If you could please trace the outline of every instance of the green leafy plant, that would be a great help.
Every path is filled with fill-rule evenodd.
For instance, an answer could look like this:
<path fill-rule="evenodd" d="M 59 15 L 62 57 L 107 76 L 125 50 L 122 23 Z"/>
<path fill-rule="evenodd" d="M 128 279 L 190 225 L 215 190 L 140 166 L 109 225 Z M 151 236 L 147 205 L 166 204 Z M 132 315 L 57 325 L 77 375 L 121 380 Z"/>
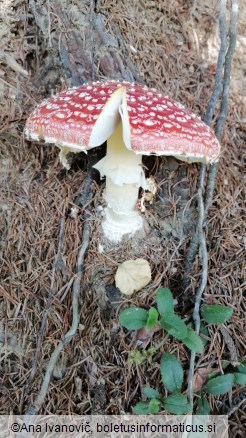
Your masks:
<path fill-rule="evenodd" d="M 174 312 L 174 300 L 171 291 L 167 288 L 159 288 L 156 294 L 156 307 L 152 307 L 148 310 L 138 307 L 131 307 L 121 312 L 119 318 L 121 324 L 129 330 L 137 330 L 144 327 L 147 331 L 152 329 L 158 325 L 167 332 L 167 336 L 170 335 L 182 342 L 187 348 L 196 353 L 201 353 L 209 338 L 209 334 L 205 324 L 201 321 L 200 337 L 192 328 L 192 323 L 187 323 Z M 164 408 L 167 413 L 179 415 L 185 414 L 191 410 L 191 406 L 186 395 L 182 393 L 182 388 L 184 381 L 184 371 L 182 365 L 179 361 L 173 354 L 167 352 L 162 355 L 160 366 L 160 371 L 162 383 L 168 393 L 167 397 L 163 397 L 156 389 L 149 387 L 144 388 L 143 393 L 148 400 L 138 402 L 133 408 L 134 414 L 156 414 Z M 206 398 L 206 393 L 213 395 L 222 395 L 231 390 L 233 384 L 246 385 L 246 361 L 235 367 L 230 367 L 230 362 L 226 361 L 224 369 L 230 370 L 221 376 L 213 373 L 209 376 L 208 380 L 201 390 L 197 408 L 197 414 L 202 415 L 208 415 L 210 409 L 209 404 Z M 231 318 L 233 312 L 230 307 L 215 304 L 201 306 L 201 316 L 206 323 L 211 324 L 221 324 L 227 321 Z M 140 364 L 149 354 L 154 354 L 158 348 L 152 347 L 152 353 L 147 350 L 132 352 L 131 359 Z M 137 359 L 137 354 L 141 355 L 141 360 Z"/>
<path fill-rule="evenodd" d="M 162 397 L 158 391 L 150 387 L 145 387 L 143 391 L 144 395 L 150 400 L 138 402 L 133 408 L 133 412 L 136 414 L 155 414 L 164 408 L 168 413 L 177 415 L 187 413 L 191 408 L 186 395 L 181 393 L 182 383 L 183 385 L 184 374 L 182 366 L 175 356 L 169 353 L 164 353 L 162 356 L 160 368 L 162 380 L 164 386 L 170 394 L 166 397 Z"/>
<path fill-rule="evenodd" d="M 160 367 L 161 375 L 163 384 L 169 392 L 176 392 L 180 390 L 181 390 L 182 385 L 183 381 L 183 369 L 180 363 L 176 358 L 175 356 L 169 353 L 165 353 L 162 357 Z"/>
<path fill-rule="evenodd" d="M 215 305 L 205 305 L 201 306 L 201 310 L 200 311 L 203 318 L 207 323 L 212 324 L 221 324 L 225 322 L 230 319 L 233 313 L 233 310 L 229 307 L 221 305 L 213 304 Z"/>
<path fill-rule="evenodd" d="M 194 330 L 188 328 L 187 324 L 177 315 L 174 312 L 174 302 L 172 292 L 167 288 L 161 288 L 157 290 L 156 298 L 157 310 L 154 306 L 148 310 L 138 307 L 131 307 L 121 312 L 119 318 L 121 324 L 129 330 L 137 330 L 144 327 L 148 330 L 153 329 L 158 324 L 169 334 L 181 341 L 191 350 L 200 354 L 203 350 L 203 340 L 198 336 Z"/>
<path fill-rule="evenodd" d="M 208 381 L 203 388 L 203 390 L 213 395 L 222 395 L 231 390 L 234 380 L 234 375 L 230 373 L 222 375 L 220 375 L 209 380 Z"/>
<path fill-rule="evenodd" d="M 243 362 L 238 366 L 236 368 L 234 374 L 234 383 L 237 383 L 235 384 L 246 386 L 246 361 L 244 362 Z"/>

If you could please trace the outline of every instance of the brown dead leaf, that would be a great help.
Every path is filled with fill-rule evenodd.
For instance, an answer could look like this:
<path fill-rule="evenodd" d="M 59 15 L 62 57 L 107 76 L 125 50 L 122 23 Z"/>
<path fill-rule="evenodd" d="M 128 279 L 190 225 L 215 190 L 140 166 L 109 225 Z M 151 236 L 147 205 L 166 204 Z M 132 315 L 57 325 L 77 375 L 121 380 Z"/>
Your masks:
<path fill-rule="evenodd" d="M 142 328 L 137 331 L 137 340 L 139 340 L 143 341 L 150 338 L 151 339 L 153 337 L 154 333 L 160 330 L 160 325 L 158 322 L 153 328 L 149 330 L 145 327 Z"/>
<path fill-rule="evenodd" d="M 216 369 L 212 368 L 207 368 L 203 367 L 205 368 L 198 368 L 194 374 L 193 381 L 193 391 L 197 391 L 201 390 L 207 380 L 208 376 L 211 372 L 216 371 Z"/>

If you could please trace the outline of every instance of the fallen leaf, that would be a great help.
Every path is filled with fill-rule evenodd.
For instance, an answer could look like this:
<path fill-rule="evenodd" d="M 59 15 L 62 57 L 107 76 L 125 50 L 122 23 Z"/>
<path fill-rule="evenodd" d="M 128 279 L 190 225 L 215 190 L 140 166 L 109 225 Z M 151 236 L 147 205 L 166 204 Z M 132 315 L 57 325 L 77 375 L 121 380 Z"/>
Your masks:
<path fill-rule="evenodd" d="M 143 341 L 147 339 L 151 339 L 153 337 L 154 333 L 160 330 L 161 328 L 158 322 L 153 328 L 149 330 L 145 327 L 140 328 L 142 329 L 137 330 L 137 340 L 139 340 Z"/>
<path fill-rule="evenodd" d="M 129 295 L 133 294 L 133 292 L 141 290 L 144 287 L 151 281 L 151 271 L 149 263 L 145 260 L 141 258 L 134 260 L 129 260 L 124 262 L 118 267 L 115 278 L 116 282 L 116 287 L 124 294 Z"/>
<path fill-rule="evenodd" d="M 198 368 L 194 374 L 193 379 L 193 391 L 197 391 L 202 389 L 202 388 L 206 382 L 209 374 L 214 371 L 216 371 L 215 369 L 211 368 Z"/>

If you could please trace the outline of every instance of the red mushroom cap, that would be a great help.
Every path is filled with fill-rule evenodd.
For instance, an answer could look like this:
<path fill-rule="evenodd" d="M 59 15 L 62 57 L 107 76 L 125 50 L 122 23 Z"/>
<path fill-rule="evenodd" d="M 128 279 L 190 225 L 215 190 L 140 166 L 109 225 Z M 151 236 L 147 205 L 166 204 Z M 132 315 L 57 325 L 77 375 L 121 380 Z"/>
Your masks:
<path fill-rule="evenodd" d="M 102 144 L 113 132 L 122 117 L 124 142 L 127 148 L 138 154 L 148 155 L 152 154 L 161 155 L 172 155 L 182 160 L 189 161 L 213 162 L 218 159 L 220 152 L 220 144 L 211 129 L 197 116 L 180 104 L 152 89 L 136 84 L 125 82 L 110 81 L 106 82 L 94 82 L 66 90 L 46 100 L 37 107 L 28 118 L 25 130 L 27 138 L 36 140 L 43 139 L 49 143 L 55 143 L 60 146 L 69 147 L 76 150 L 85 150 Z"/>
<path fill-rule="evenodd" d="M 180 159 L 191 162 L 197 161 L 212 162 L 218 159 L 220 152 L 220 145 L 213 131 L 197 116 L 190 110 L 186 108 L 181 104 L 172 100 L 168 96 L 164 96 L 154 89 L 150 89 L 138 85 L 132 84 L 126 88 L 126 93 L 127 111 L 130 129 L 130 148 L 126 139 L 127 146 L 137 153 L 145 155 L 153 154 L 160 155 L 172 155 Z"/>
<path fill-rule="evenodd" d="M 86 84 L 80 87 L 74 87 L 58 94 L 44 101 L 32 112 L 27 121 L 25 131 L 27 138 L 36 140 L 42 139 L 49 143 L 55 143 L 68 147 L 72 146 L 76 149 L 85 150 L 89 147 L 99 146 L 100 143 L 90 146 L 89 145 L 91 134 L 97 120 L 103 109 L 113 93 L 123 84 L 115 81 L 110 82 L 95 82 Z M 105 138 L 101 143 L 107 139 Z"/>

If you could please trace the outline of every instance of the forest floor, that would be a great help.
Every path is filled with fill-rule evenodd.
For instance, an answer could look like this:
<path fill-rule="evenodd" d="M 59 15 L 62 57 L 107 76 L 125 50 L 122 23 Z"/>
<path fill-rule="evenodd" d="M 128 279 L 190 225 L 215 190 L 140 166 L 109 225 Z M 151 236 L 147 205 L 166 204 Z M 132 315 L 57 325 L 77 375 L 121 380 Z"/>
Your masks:
<path fill-rule="evenodd" d="M 59 91 L 74 83 L 80 75 L 86 79 L 132 79 L 127 69 L 132 72 L 133 78 L 181 102 L 203 117 L 205 113 L 214 82 L 219 44 L 217 1 L 130 1 L 102 0 L 97 2 L 97 10 L 91 10 L 91 2 L 85 1 L 82 9 L 79 2 L 60 0 L 60 10 L 52 8 L 59 0 L 35 2 L 41 9 L 36 11 L 31 0 L 0 0 L 0 184 L 1 188 L 0 201 L 0 279 L 0 414 L 23 413 L 38 394 L 50 355 L 71 324 L 71 290 L 83 228 L 82 209 L 74 202 L 81 192 L 86 173 L 87 160 L 82 153 L 72 158 L 71 169 L 66 171 L 59 161 L 57 147 L 25 141 L 23 134 L 26 119 L 36 104 L 53 92 Z M 149 173 L 155 177 L 158 189 L 152 203 L 146 202 L 145 216 L 149 226 L 149 233 L 145 239 L 126 239 L 116 247 L 103 238 L 100 227 L 103 184 L 98 178 L 93 184 L 95 193 L 90 210 L 90 238 L 81 288 L 79 329 L 73 340 L 62 352 L 53 374 L 48 393 L 39 414 L 118 414 L 132 411 L 134 404 L 142 399 L 144 386 L 151 386 L 164 392 L 161 381 L 159 364 L 162 353 L 168 351 L 176 355 L 187 372 L 190 353 L 180 341 L 169 338 L 162 348 L 139 363 L 128 358 L 133 351 L 142 351 L 158 344 L 164 336 L 161 329 L 140 344 L 135 332 L 128 332 L 119 324 L 119 311 L 132 304 L 148 309 L 155 301 L 156 290 L 161 286 L 170 288 L 176 300 L 175 309 L 180 316 L 189 318 L 193 312 L 194 295 L 200 280 L 201 266 L 198 257 L 193 266 L 189 294 L 182 291 L 184 267 L 190 236 L 194 229 L 195 209 L 191 201 L 195 194 L 199 165 L 189 165 L 171 158 L 154 158 L 145 161 Z M 202 385 L 211 371 L 223 372 L 224 361 L 232 362 L 232 352 L 236 353 L 239 363 L 245 358 L 245 289 L 246 212 L 245 208 L 246 72 L 246 14 L 242 4 L 239 14 L 238 35 L 232 71 L 228 113 L 222 138 L 222 152 L 215 193 L 206 228 L 208 255 L 208 280 L 203 297 L 203 303 L 227 305 L 233 309 L 233 316 L 223 327 L 208 325 L 210 340 L 203 353 L 197 357 L 195 372 L 195 404 Z M 123 260 L 145 258 L 151 266 L 152 281 L 144 289 L 130 297 L 121 296 L 114 286 L 115 271 Z M 61 61 L 61 49 L 64 45 L 79 56 L 74 40 L 68 39 L 72 30 L 62 21 L 65 5 L 68 18 L 83 40 L 83 59 L 70 76 Z M 212 414 L 226 413 L 245 396 L 245 387 L 234 385 L 231 393 L 220 396 L 208 396 Z M 229 417 L 231 437 L 243 437 L 246 429 L 246 409 L 243 403 Z M 49 296 L 52 300 L 40 348 L 37 368 L 31 384 L 27 386 L 37 345 L 38 335 Z M 104 43 L 98 50 L 87 44 L 92 14 L 97 14 Z M 52 269 L 58 251 L 58 239 L 63 218 L 65 218 L 62 246 L 63 269 Z M 94 68 L 86 68 L 86 61 L 92 59 Z"/>

